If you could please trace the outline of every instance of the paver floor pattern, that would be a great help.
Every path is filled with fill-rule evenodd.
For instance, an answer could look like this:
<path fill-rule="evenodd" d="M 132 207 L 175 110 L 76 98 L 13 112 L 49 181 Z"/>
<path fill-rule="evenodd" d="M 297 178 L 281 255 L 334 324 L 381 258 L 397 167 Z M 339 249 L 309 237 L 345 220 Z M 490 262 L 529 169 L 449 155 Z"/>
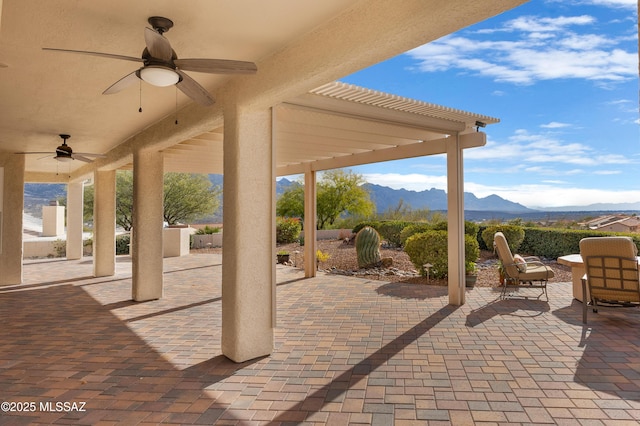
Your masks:
<path fill-rule="evenodd" d="M 118 257 L 116 276 L 93 278 L 91 261 L 32 261 L 24 263 L 25 284 L 0 288 L 0 399 L 17 409 L 20 403 L 35 402 L 35 406 L 21 406 L 25 411 L 0 412 L 0 424 L 332 424 L 581 424 L 634 425 L 640 422 L 640 313 L 628 310 L 590 314 L 587 327 L 581 323 L 581 305 L 571 297 L 571 282 L 549 285 L 549 302 L 527 299 L 499 300 L 499 291 L 488 288 L 467 289 L 467 304 L 457 307 L 448 304 L 447 288 L 403 283 L 387 283 L 327 274 L 304 280 L 301 270 L 277 267 L 277 323 L 273 355 L 237 365 L 221 355 L 221 257 L 217 255 L 194 255 L 165 259 L 164 298 L 140 304 L 131 301 L 131 266 L 129 257 Z M 84 411 L 54 409 L 61 402 L 85 402 Z"/>

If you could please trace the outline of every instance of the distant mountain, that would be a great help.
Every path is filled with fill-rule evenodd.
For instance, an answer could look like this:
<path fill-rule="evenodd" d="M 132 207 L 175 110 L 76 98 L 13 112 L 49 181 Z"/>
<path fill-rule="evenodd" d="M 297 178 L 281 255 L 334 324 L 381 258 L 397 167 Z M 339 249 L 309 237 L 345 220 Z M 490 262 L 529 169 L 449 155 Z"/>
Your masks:
<path fill-rule="evenodd" d="M 554 212 L 581 211 L 595 212 L 596 211 L 602 212 L 603 211 L 612 211 L 621 212 L 632 211 L 636 211 L 640 210 L 640 202 L 633 203 L 598 203 L 592 204 L 585 206 L 570 206 L 547 208 L 539 208 L 539 210 Z"/>
<path fill-rule="evenodd" d="M 62 198 L 66 198 L 66 184 L 40 184 L 26 183 L 24 186 L 24 211 L 38 218 L 42 217 L 42 206 L 49 205 L 50 202 Z"/>
<path fill-rule="evenodd" d="M 396 207 L 401 200 L 414 209 L 443 210 L 447 210 L 447 195 L 445 191 L 433 188 L 428 190 L 420 191 L 414 191 L 403 189 L 395 189 L 375 184 L 367 183 L 362 186 L 369 191 L 378 213 L 382 213 L 390 208 Z M 532 213 L 536 211 L 528 208 L 520 204 L 506 200 L 496 195 L 480 198 L 471 193 L 465 192 L 464 196 L 465 210 L 472 211 L 519 213 Z"/>

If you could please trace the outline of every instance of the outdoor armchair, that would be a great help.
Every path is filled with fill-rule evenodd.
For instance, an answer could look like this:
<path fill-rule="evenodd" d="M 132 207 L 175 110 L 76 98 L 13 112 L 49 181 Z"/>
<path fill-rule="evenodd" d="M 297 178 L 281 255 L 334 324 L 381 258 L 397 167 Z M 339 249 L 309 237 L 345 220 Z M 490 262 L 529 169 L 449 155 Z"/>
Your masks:
<path fill-rule="evenodd" d="M 538 297 L 538 300 L 543 294 L 548 302 L 547 283 L 550 278 L 554 277 L 554 271 L 549 267 L 542 263 L 538 257 L 524 257 L 517 255 L 513 255 L 505 237 L 502 232 L 496 232 L 494 236 L 494 248 L 502 265 L 505 277 L 502 287 L 501 297 L 506 298 L 508 287 L 513 289 L 521 287 L 537 288 L 541 289 L 541 293 Z"/>
<path fill-rule="evenodd" d="M 580 240 L 580 253 L 585 266 L 585 274 L 582 279 L 583 301 L 583 323 L 587 324 L 587 303 L 591 304 L 594 312 L 598 313 L 598 307 L 610 306 L 617 307 L 640 307 L 640 279 L 636 245 L 630 237 L 590 237 Z"/>

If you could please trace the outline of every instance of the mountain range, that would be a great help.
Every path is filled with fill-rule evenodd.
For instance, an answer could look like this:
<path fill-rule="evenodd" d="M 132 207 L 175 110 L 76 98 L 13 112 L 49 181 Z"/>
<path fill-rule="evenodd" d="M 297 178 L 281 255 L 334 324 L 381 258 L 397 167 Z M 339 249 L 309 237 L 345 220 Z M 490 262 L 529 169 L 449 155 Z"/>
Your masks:
<path fill-rule="evenodd" d="M 507 219 L 516 217 L 531 218 L 574 212 L 588 213 L 613 211 L 620 212 L 636 212 L 640 210 L 640 202 L 619 204 L 598 203 L 586 206 L 571 206 L 552 208 L 529 208 L 521 204 L 510 201 L 495 195 L 480 198 L 469 192 L 465 192 L 464 197 L 466 217 L 471 220 L 494 219 Z M 397 189 L 370 183 L 366 183 L 362 186 L 369 191 L 372 200 L 375 204 L 377 212 L 381 213 L 397 206 L 401 202 L 415 209 L 427 209 L 433 211 L 447 211 L 447 195 L 445 191 L 433 188 L 420 191 Z M 37 216 L 41 216 L 41 205 L 48 205 L 50 201 L 66 196 L 66 186 L 62 184 L 27 184 L 25 186 L 25 211 Z M 281 178 L 276 181 L 276 196 L 280 195 L 292 185 L 300 185 L 297 181 Z M 223 181 L 222 175 L 208 175 L 213 185 L 222 185 Z"/>

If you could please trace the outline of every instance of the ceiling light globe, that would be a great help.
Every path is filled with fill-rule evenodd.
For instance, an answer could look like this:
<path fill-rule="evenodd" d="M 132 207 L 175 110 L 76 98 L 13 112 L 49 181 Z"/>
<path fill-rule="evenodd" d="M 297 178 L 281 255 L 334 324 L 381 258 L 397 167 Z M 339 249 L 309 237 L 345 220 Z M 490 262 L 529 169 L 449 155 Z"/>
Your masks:
<path fill-rule="evenodd" d="M 179 80 L 179 75 L 173 70 L 169 68 L 152 66 L 148 66 L 140 69 L 140 78 L 146 82 L 155 86 L 162 87 L 170 86 L 176 84 Z"/>
<path fill-rule="evenodd" d="M 57 161 L 66 162 L 72 161 L 73 159 L 71 156 L 57 155 L 55 158 Z"/>

